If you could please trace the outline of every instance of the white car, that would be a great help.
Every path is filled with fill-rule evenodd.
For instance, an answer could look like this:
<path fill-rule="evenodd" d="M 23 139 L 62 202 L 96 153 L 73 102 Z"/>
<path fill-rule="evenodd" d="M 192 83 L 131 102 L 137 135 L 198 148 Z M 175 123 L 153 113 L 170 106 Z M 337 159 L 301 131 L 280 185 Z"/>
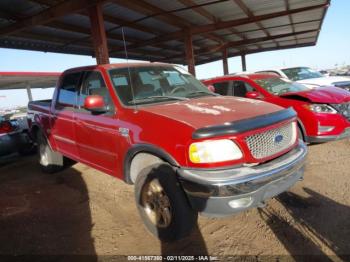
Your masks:
<path fill-rule="evenodd" d="M 324 76 L 319 72 L 307 67 L 293 67 L 291 68 L 273 69 L 258 71 L 255 73 L 268 73 L 277 75 L 281 77 L 286 78 L 299 83 L 303 84 L 308 87 L 311 88 L 322 86 L 335 86 L 350 91 L 350 77 L 336 76 Z"/>

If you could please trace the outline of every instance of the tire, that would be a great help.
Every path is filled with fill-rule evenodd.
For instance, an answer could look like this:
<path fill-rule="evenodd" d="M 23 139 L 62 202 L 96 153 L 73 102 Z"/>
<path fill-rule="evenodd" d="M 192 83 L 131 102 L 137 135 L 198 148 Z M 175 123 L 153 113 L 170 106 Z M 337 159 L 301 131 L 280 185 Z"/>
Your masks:
<path fill-rule="evenodd" d="M 18 151 L 19 155 L 23 156 L 27 156 L 36 153 L 37 149 L 34 143 L 30 138 L 29 134 L 26 132 L 21 136 L 23 136 L 21 145 L 19 147 Z"/>
<path fill-rule="evenodd" d="M 40 129 L 37 134 L 37 141 L 38 147 L 37 145 L 38 158 L 41 169 L 44 173 L 48 173 L 50 174 L 55 173 L 62 170 L 64 166 L 63 163 L 63 156 L 53 151 L 49 145 L 48 141 Z M 54 163 L 54 159 L 57 162 L 61 162 L 60 164 Z"/>
<path fill-rule="evenodd" d="M 297 131 L 299 139 L 303 140 L 305 143 L 305 140 L 303 134 L 303 133 L 300 127 L 298 125 L 297 130 Z"/>
<path fill-rule="evenodd" d="M 135 186 L 135 198 L 137 207 L 140 215 L 145 225 L 150 232 L 161 240 L 164 241 L 173 241 L 187 236 L 191 231 L 197 222 L 198 212 L 192 209 L 177 179 L 174 171 L 170 165 L 164 163 L 152 165 L 142 170 L 136 179 Z"/>

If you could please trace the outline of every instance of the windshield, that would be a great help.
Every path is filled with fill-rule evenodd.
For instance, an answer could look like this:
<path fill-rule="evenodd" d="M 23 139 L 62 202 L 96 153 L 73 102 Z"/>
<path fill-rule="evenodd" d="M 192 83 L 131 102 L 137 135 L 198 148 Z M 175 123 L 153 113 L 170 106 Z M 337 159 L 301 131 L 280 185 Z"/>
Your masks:
<path fill-rule="evenodd" d="M 307 87 L 301 84 L 293 82 L 289 80 L 280 78 L 263 78 L 265 79 L 260 79 L 254 80 L 254 81 L 267 91 L 272 94 L 277 95 L 281 95 L 285 93 L 294 92 L 300 92 L 309 90 Z"/>
<path fill-rule="evenodd" d="M 111 69 L 109 72 L 110 77 L 120 99 L 123 104 L 128 106 L 138 104 L 144 104 L 157 103 L 166 101 L 185 100 L 191 98 L 210 95 L 214 96 L 215 94 L 209 91 L 208 88 L 186 71 L 179 67 L 175 66 L 144 66 L 138 67 Z"/>
<path fill-rule="evenodd" d="M 315 78 L 324 77 L 322 74 L 316 71 L 306 67 L 297 67 L 299 68 L 294 68 L 282 69 L 282 71 L 286 74 L 289 79 L 293 81 L 297 81 L 307 79 Z"/>

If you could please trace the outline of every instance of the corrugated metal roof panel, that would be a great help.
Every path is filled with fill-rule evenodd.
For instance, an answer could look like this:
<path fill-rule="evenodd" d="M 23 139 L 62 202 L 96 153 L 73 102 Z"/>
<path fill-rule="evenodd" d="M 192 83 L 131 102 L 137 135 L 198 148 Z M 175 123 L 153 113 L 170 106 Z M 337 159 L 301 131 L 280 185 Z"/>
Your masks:
<path fill-rule="evenodd" d="M 285 1 L 283 0 L 272 0 L 274 1 L 268 0 L 243 0 L 244 4 L 252 11 L 255 16 L 260 15 L 283 11 L 286 10 Z"/>
<path fill-rule="evenodd" d="M 281 16 L 283 17 L 279 17 L 262 21 L 261 22 L 261 23 L 265 28 L 278 26 L 283 25 L 291 24 L 288 16 Z"/>
<path fill-rule="evenodd" d="M 297 39 L 297 43 L 300 44 L 312 42 L 315 42 L 316 40 L 316 38 L 314 37 L 310 37 L 312 38 Z"/>
<path fill-rule="evenodd" d="M 247 24 L 239 26 L 234 27 L 237 31 L 242 32 L 256 30 L 260 29 L 256 23 L 250 23 L 248 24 Z"/>
<path fill-rule="evenodd" d="M 280 27 L 272 28 L 267 30 L 270 34 L 272 36 L 276 36 L 276 35 L 292 33 L 293 31 L 292 27 L 290 26 L 282 26 L 284 27 Z"/>
<path fill-rule="evenodd" d="M 0 10 L 3 10 L 3 12 L 7 12 L 11 14 L 16 14 L 23 17 L 31 16 L 42 11 L 46 8 L 44 5 L 37 4 L 31 1 L 23 0 L 1 0 L 0 3 Z"/>
<path fill-rule="evenodd" d="M 203 8 L 214 15 L 217 18 L 223 21 L 225 21 L 235 19 L 245 18 L 247 17 L 243 11 L 233 2 L 235 1 L 226 1 L 224 2 L 218 3 L 214 5 L 204 6 Z"/>
<path fill-rule="evenodd" d="M 146 0 L 145 2 L 149 3 L 162 9 L 168 11 L 174 10 L 186 7 L 181 3 L 177 1 L 168 1 L 150 0 Z M 177 16 L 177 13 L 173 13 L 176 14 Z"/>
<path fill-rule="evenodd" d="M 265 32 L 262 30 L 255 30 L 257 31 L 253 31 L 248 33 L 243 33 L 243 36 L 244 34 L 246 38 L 251 39 L 263 37 L 266 37 L 267 36 Z"/>
<path fill-rule="evenodd" d="M 191 21 L 192 24 L 197 25 L 203 25 L 207 24 L 212 21 L 199 14 L 191 10 L 187 10 L 185 11 L 177 12 L 176 15 L 181 18 L 188 21 Z"/>
<path fill-rule="evenodd" d="M 86 28 L 90 30 L 90 27 L 91 25 L 89 17 L 78 14 L 73 14 L 65 16 L 58 18 L 57 20 L 59 21 L 74 25 L 77 25 Z"/>
<path fill-rule="evenodd" d="M 316 10 L 308 11 L 291 15 L 294 22 L 295 23 L 312 20 L 317 20 L 321 19 L 324 9 L 318 9 Z"/>
<path fill-rule="evenodd" d="M 219 2 L 218 0 L 187 0 L 187 5 L 197 5 L 206 4 L 198 9 L 184 10 L 186 1 L 182 0 L 165 1 L 161 0 L 139 0 L 140 6 L 134 6 L 128 2 L 106 0 L 103 5 L 103 10 L 105 17 L 105 30 L 116 29 L 108 33 L 108 42 L 112 57 L 124 57 L 120 23 L 128 24 L 124 31 L 130 58 L 165 60 L 169 57 L 174 57 L 170 61 L 185 61 L 184 52 L 184 33 L 187 25 L 194 24 L 192 31 L 202 26 L 203 31 L 193 34 L 193 44 L 196 51 L 196 61 L 207 62 L 222 56 L 222 50 L 227 43 L 239 41 L 240 47 L 230 48 L 233 54 L 238 55 L 245 50 L 250 53 L 269 48 L 273 50 L 285 46 L 312 44 L 317 40 L 317 31 L 306 34 L 298 35 L 266 41 L 259 43 L 251 43 L 256 39 L 282 35 L 294 32 L 290 22 L 294 23 L 295 32 L 319 29 L 326 6 L 314 10 L 297 13 L 290 16 L 286 15 L 260 21 L 260 25 L 255 22 L 246 23 L 242 20 L 249 16 L 232 0 Z M 93 54 L 90 36 L 90 20 L 86 11 L 82 10 L 62 16 L 51 21 L 46 25 L 39 25 L 17 31 L 12 35 L 6 35 L 12 32 L 3 29 L 23 17 L 37 14 L 48 8 L 59 1 L 49 1 L 45 4 L 37 4 L 30 0 L 1 0 L 0 5 L 0 29 L 7 34 L 0 37 L 0 46 L 4 47 L 78 54 Z M 244 0 L 243 2 L 253 15 L 271 14 L 275 12 L 286 11 L 288 3 L 290 9 L 325 4 L 328 0 L 287 0 Z M 240 21 L 240 25 L 233 27 L 219 28 L 220 21 Z M 207 53 L 208 48 L 218 51 Z M 209 16 L 215 17 L 218 21 L 214 21 Z M 150 3 L 153 7 L 147 7 Z M 12 11 L 8 15 L 6 11 Z M 144 7 L 142 1 L 146 2 Z M 149 8 L 147 12 L 142 11 Z"/>
<path fill-rule="evenodd" d="M 311 22 L 300 24 L 294 25 L 295 30 L 298 31 L 318 29 L 320 26 L 320 21 L 314 21 L 316 22 Z"/>
<path fill-rule="evenodd" d="M 289 4 L 291 9 L 303 8 L 304 7 L 312 6 L 316 5 L 325 4 L 327 3 L 327 0 L 306 0 L 308 1 L 302 0 L 289 0 Z"/>

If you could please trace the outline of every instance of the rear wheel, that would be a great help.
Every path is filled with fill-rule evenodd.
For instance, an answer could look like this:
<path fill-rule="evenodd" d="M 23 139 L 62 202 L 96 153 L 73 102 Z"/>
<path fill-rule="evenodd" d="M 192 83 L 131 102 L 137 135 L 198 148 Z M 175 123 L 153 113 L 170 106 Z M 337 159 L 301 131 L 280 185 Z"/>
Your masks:
<path fill-rule="evenodd" d="M 37 138 L 38 149 L 37 147 L 39 162 L 39 163 L 43 172 L 48 173 L 54 173 L 59 171 L 63 169 L 63 156 L 58 153 L 53 151 L 49 145 L 47 139 L 42 132 L 43 131 L 38 131 Z"/>
<path fill-rule="evenodd" d="M 135 197 L 139 213 L 145 225 L 150 232 L 161 240 L 170 241 L 182 238 L 189 234 L 194 226 L 197 220 L 198 213 L 192 209 L 187 199 L 183 190 L 176 179 L 176 175 L 170 165 L 166 164 L 156 164 L 142 170 L 136 179 L 135 186 Z"/>

